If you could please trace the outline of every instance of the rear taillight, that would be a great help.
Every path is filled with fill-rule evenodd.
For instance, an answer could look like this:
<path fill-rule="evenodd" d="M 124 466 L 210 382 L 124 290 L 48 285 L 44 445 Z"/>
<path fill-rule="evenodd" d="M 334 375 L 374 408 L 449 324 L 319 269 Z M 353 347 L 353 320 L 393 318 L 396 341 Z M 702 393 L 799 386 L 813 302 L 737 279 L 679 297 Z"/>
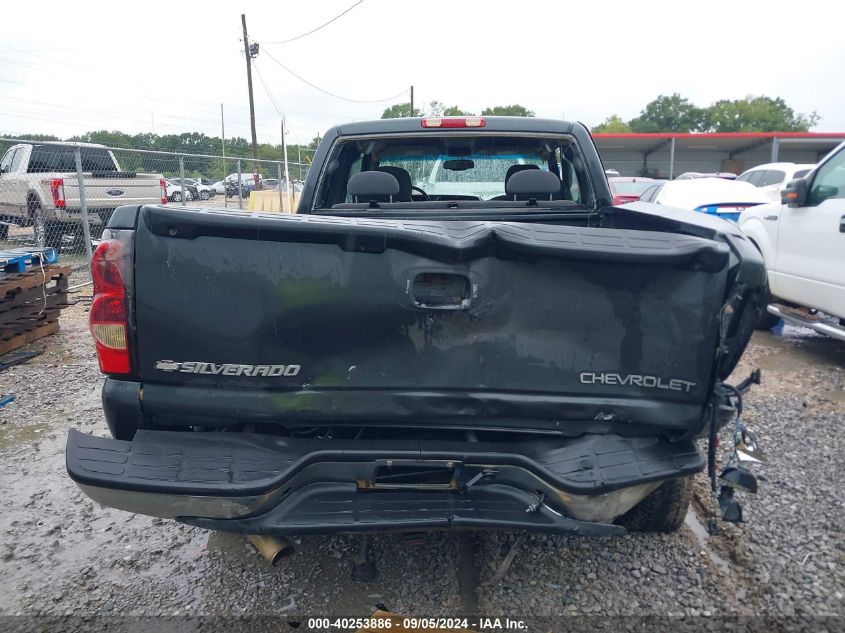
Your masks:
<path fill-rule="evenodd" d="M 63 179 L 52 179 L 48 180 L 53 201 L 54 208 L 66 208 L 66 203 Z"/>
<path fill-rule="evenodd" d="M 614 196 L 612 202 L 613 206 L 617 206 L 638 201 L 638 196 L 626 195 L 622 195 L 618 194 Z"/>
<path fill-rule="evenodd" d="M 484 117 L 431 117 L 420 120 L 423 128 L 477 128 L 486 126 L 486 121 Z"/>
<path fill-rule="evenodd" d="M 130 374 L 130 359 L 128 341 L 128 313 L 125 283 L 120 271 L 120 264 L 123 253 L 123 245 L 119 240 L 105 239 L 99 245 L 92 256 L 91 269 L 93 284 L 93 299 L 89 315 L 90 332 L 95 340 L 100 369 L 104 374 Z"/>
<path fill-rule="evenodd" d="M 160 180 L 161 194 L 161 204 L 166 204 L 167 202 L 167 188 L 166 181 L 163 179 Z"/>

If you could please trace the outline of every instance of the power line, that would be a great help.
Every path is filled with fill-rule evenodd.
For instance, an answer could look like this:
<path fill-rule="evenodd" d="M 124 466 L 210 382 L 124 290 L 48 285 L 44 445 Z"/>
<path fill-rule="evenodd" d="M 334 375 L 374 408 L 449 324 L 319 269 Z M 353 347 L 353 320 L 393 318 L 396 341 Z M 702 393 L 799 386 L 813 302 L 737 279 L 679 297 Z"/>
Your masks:
<path fill-rule="evenodd" d="M 287 118 L 278 103 L 275 97 L 270 90 L 258 66 L 255 62 L 253 65 L 261 83 L 270 101 L 277 113 L 284 121 L 285 128 L 287 128 Z M 301 142 L 294 132 L 290 131 L 296 141 L 296 144 L 300 146 L 299 152 L 303 149 L 306 151 L 317 151 L 306 148 L 303 148 Z"/>
<path fill-rule="evenodd" d="M 318 31 L 337 20 L 361 4 L 362 4 L 363 0 L 358 0 L 358 1 L 339 14 L 328 21 L 309 31 L 292 38 L 281 41 L 273 42 L 266 42 L 263 44 L 276 45 L 281 45 L 301 39 Z"/>
<path fill-rule="evenodd" d="M 354 103 L 379 103 L 392 101 L 403 95 L 408 94 L 408 89 L 404 89 L 397 94 L 387 98 L 381 99 L 373 99 L 365 100 L 348 98 L 331 92 L 317 86 L 283 64 L 265 50 L 264 54 L 286 71 L 304 83 L 318 91 L 337 99 Z"/>
<path fill-rule="evenodd" d="M 255 69 L 261 83 L 270 101 L 277 113 L 281 117 L 285 116 L 278 104 L 275 98 L 270 91 L 266 82 L 263 77 L 257 63 L 254 62 L 253 65 Z"/>

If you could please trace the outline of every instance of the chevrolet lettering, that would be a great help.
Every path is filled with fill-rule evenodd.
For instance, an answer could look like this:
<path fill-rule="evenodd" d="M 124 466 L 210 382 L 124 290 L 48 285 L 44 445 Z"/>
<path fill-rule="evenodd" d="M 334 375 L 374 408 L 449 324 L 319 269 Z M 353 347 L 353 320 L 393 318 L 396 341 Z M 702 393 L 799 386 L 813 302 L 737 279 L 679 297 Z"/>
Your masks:
<path fill-rule="evenodd" d="M 622 375 L 618 373 L 604 373 L 582 372 L 580 376 L 580 382 L 584 384 L 618 385 L 623 386 L 631 385 L 646 388 L 686 392 L 690 391 L 696 386 L 696 382 L 674 378 L 665 378 L 657 376 L 633 374 Z"/>

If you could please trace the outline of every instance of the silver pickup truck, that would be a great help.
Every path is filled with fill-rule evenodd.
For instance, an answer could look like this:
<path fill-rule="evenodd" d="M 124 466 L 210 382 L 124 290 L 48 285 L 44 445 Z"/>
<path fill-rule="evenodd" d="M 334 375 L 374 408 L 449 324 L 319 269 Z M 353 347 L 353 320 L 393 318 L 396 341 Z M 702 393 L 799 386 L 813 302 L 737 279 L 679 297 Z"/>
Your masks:
<path fill-rule="evenodd" d="M 11 146 L 0 161 L 0 240 L 5 238 L 9 228 L 9 223 L 32 227 L 36 243 L 40 246 L 57 246 L 66 227 L 81 221 L 80 190 L 76 171 L 75 148 L 79 146 L 86 202 L 91 222 L 105 225 L 116 207 L 125 204 L 167 203 L 166 184 L 161 174 L 145 174 L 122 171 L 112 152 L 102 145 L 85 144 L 25 143 Z"/>

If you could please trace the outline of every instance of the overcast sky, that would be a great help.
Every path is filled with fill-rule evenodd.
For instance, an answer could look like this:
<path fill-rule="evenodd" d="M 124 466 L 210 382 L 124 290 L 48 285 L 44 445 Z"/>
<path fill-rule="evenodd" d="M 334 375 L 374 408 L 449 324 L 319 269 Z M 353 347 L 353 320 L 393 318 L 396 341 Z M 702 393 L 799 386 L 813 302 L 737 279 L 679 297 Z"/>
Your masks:
<path fill-rule="evenodd" d="M 320 88 L 355 101 L 391 98 L 414 84 L 416 105 L 436 99 L 477 113 L 486 106 L 520 103 L 545 117 L 574 119 L 595 125 L 614 113 L 630 119 L 658 94 L 678 92 L 702 107 L 716 100 L 762 94 L 782 97 L 799 113 L 819 112 L 817 131 L 845 131 L 845 68 L 845 2 L 808 0 L 778 8 L 771 2 L 641 2 L 537 0 L 499 2 L 366 0 L 334 23 L 312 35 L 288 44 L 270 44 L 309 31 L 352 5 L 356 0 L 245 2 L 66 2 L 4 2 L 0 22 L 0 133 L 51 133 L 62 137 L 102 128 L 163 134 L 190 131 L 220 134 L 220 103 L 224 103 L 226 135 L 249 138 L 248 104 L 240 16 L 245 11 L 251 38 L 263 44 L 256 65 L 280 109 L 287 113 L 289 130 L 294 139 L 305 142 L 335 123 L 379 117 L 385 106 L 408 99 L 406 94 L 383 103 L 353 103 L 318 92 L 277 65 L 269 55 Z M 278 142 L 280 118 L 257 73 L 253 73 L 259 142 Z"/>

